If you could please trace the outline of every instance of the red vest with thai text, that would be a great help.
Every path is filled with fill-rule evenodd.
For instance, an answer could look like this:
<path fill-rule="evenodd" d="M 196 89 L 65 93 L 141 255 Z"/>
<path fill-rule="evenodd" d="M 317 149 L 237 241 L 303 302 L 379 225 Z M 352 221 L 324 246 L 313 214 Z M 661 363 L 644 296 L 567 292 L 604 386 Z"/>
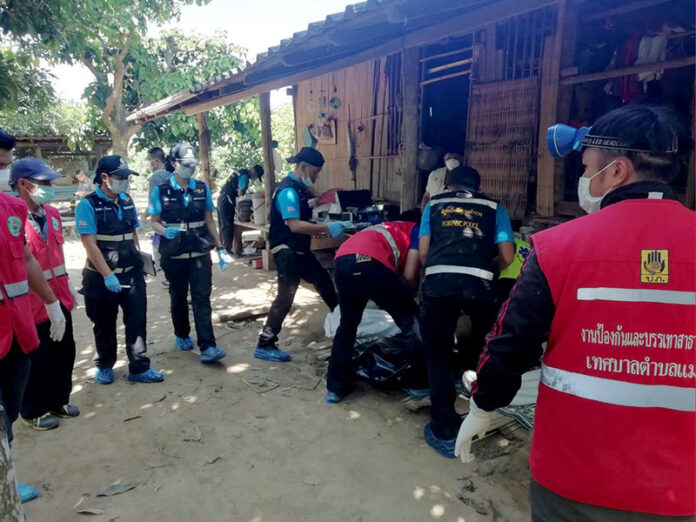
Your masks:
<path fill-rule="evenodd" d="M 32 315 L 25 260 L 25 245 L 24 226 L 27 215 L 27 208 L 24 201 L 0 192 L 0 360 L 7 355 L 15 337 L 23 352 L 29 353 L 38 347 L 39 341 Z"/>
<path fill-rule="evenodd" d="M 65 265 L 63 250 L 64 239 L 62 229 L 62 222 L 58 210 L 48 205 L 42 205 L 46 215 L 47 236 L 45 242 L 41 237 L 37 224 L 33 222 L 30 215 L 27 220 L 25 227 L 27 242 L 30 250 L 40 265 L 44 275 L 56 296 L 67 310 L 71 311 L 74 306 L 74 300 L 68 284 L 68 277 Z M 39 324 L 49 320 L 44 304 L 33 292 L 30 293 L 32 310 L 35 323 Z"/>
<path fill-rule="evenodd" d="M 415 223 L 411 222 L 394 221 L 384 223 L 370 227 L 356 234 L 341 244 L 337 252 L 336 257 L 353 254 L 359 254 L 368 256 L 378 261 L 394 272 L 402 273 L 410 246 L 410 236 Z"/>
<path fill-rule="evenodd" d="M 673 516 L 690 516 L 695 514 L 695 348 L 695 213 L 673 200 L 633 199 L 612 204 L 596 213 L 536 234 L 532 239 L 538 262 L 549 283 L 555 307 L 547 348 L 544 353 L 530 460 L 531 474 L 543 486 L 566 499 L 621 510 Z"/>

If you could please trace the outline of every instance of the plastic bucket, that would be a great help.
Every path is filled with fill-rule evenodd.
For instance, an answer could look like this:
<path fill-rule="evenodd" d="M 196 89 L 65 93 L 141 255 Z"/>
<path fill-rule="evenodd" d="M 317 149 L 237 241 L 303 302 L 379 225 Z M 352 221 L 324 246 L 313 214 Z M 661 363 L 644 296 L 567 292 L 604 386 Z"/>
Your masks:
<path fill-rule="evenodd" d="M 262 194 L 254 194 L 252 197 L 252 204 L 254 224 L 259 225 L 265 225 L 267 221 L 266 218 L 266 209 L 265 196 Z"/>

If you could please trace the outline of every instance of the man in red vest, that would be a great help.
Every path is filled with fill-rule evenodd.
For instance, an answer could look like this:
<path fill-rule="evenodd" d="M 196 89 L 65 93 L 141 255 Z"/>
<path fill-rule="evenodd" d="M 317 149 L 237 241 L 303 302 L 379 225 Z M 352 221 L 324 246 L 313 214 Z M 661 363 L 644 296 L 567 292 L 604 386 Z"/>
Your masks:
<path fill-rule="evenodd" d="M 21 415 L 25 422 L 33 428 L 40 431 L 56 428 L 59 424 L 57 417 L 74 417 L 79 415 L 79 408 L 68 403 L 72 387 L 72 372 L 75 359 L 75 348 L 71 312 L 78 295 L 67 275 L 62 245 L 64 241 L 61 217 L 57 209 L 49 205 L 54 195 L 52 180 L 63 176 L 55 172 L 46 164 L 37 158 L 28 157 L 19 160 L 11 166 L 10 184 L 27 206 L 29 212 L 25 227 L 25 232 L 29 248 L 41 267 L 44 277 L 60 302 L 66 321 L 66 329 L 62 340 L 54 341 L 50 334 L 50 320 L 41 300 L 34 293 L 30 294 L 31 306 L 40 342 L 38 349 L 32 352 L 30 373 L 24 394 Z"/>
<path fill-rule="evenodd" d="M 336 254 L 335 275 L 340 313 L 340 323 L 335 336 L 328 370 L 326 403 L 338 403 L 353 390 L 350 380 L 352 372 L 352 356 L 358 327 L 368 301 L 372 300 L 382 309 L 389 313 L 404 335 L 415 335 L 417 306 L 413 298 L 413 289 L 417 288 L 419 271 L 418 230 L 419 211 L 405 212 L 401 217 L 402 221 L 387 222 L 370 227 L 354 235 L 342 244 Z M 412 394 L 428 396 L 425 354 L 417 351 L 418 337 L 413 337 L 416 350 L 412 355 L 413 373 Z"/>
<path fill-rule="evenodd" d="M 22 397 L 29 373 L 29 354 L 38 347 L 39 341 L 34 322 L 28 319 L 32 317 L 32 312 L 29 289 L 43 302 L 51 322 L 50 333 L 52 338 L 57 341 L 63 337 L 66 321 L 61 310 L 60 303 L 44 278 L 41 268 L 27 247 L 24 230 L 27 217 L 27 208 L 22 200 L 0 192 L 0 306 L 2 310 L 0 317 L 0 408 L 3 412 L 9 443 L 13 440 L 12 423 L 17 419 L 22 401 Z M 15 138 L 0 129 L 0 170 L 10 166 Z M 28 485 L 18 484 L 19 497 L 24 502 L 37 497 L 39 492 Z"/>
<path fill-rule="evenodd" d="M 695 214 L 674 199 L 668 183 L 680 172 L 678 149 L 680 131 L 672 115 L 662 108 L 630 105 L 603 115 L 591 128 L 578 130 L 556 125 L 549 130 L 549 145 L 554 156 L 582 149 L 584 169 L 578 188 L 580 206 L 591 214 L 533 235 L 532 250 L 509 300 L 505 303 L 480 359 L 468 414 L 461 427 L 454 452 L 468 463 L 472 436 L 486 432 L 491 411 L 508 404 L 520 386 L 521 374 L 541 361 L 541 376 L 530 459 L 532 519 L 537 521 L 694 520 L 695 506 L 695 379 L 694 364 L 695 302 Z M 548 338 L 548 347 L 542 353 L 542 342 Z"/>

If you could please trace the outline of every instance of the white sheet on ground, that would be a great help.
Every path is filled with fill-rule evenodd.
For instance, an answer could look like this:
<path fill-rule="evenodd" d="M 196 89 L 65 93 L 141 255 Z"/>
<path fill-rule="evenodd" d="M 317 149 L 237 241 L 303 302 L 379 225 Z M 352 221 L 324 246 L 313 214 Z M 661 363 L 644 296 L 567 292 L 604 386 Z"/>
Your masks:
<path fill-rule="evenodd" d="M 400 330 L 388 313 L 382 310 L 368 307 L 363 313 L 362 320 L 358 328 L 357 334 L 357 338 L 370 337 L 390 337 L 398 334 Z M 338 307 L 332 312 L 328 313 L 325 319 L 324 327 L 326 336 L 330 338 L 334 337 L 340 322 L 340 311 Z"/>

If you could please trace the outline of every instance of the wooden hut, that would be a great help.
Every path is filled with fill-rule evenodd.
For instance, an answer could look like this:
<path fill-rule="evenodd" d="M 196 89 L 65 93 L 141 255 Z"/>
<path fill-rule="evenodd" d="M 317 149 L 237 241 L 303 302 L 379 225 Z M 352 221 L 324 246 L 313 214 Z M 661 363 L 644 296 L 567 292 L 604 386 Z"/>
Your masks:
<path fill-rule="evenodd" d="M 317 147 L 327 159 L 318 188 L 370 189 L 374 199 L 399 203 L 404 210 L 419 203 L 428 169 L 445 149 L 463 151 L 468 163 L 482 172 L 483 190 L 506 205 L 516 222 L 526 218 L 544 226 L 579 214 L 574 187 L 581 170 L 578 159 L 554 160 L 546 151 L 545 134 L 548 126 L 559 121 L 580 125 L 591 122 L 608 109 L 627 103 L 660 103 L 673 106 L 693 129 L 694 97 L 694 2 L 685 0 L 368 0 L 313 24 L 257 57 L 256 63 L 212 79 L 134 112 L 128 119 L 144 122 L 178 111 L 198 116 L 201 130 L 201 152 L 204 157 L 209 149 L 205 121 L 205 111 L 259 94 L 266 172 L 273 172 L 271 149 L 269 91 L 288 86 L 293 96 L 297 145 L 317 139 Z M 691 152 L 690 166 L 674 184 L 689 206 L 694 207 L 694 160 Z M 267 199 L 272 193 L 274 179 L 266 175 Z"/>

